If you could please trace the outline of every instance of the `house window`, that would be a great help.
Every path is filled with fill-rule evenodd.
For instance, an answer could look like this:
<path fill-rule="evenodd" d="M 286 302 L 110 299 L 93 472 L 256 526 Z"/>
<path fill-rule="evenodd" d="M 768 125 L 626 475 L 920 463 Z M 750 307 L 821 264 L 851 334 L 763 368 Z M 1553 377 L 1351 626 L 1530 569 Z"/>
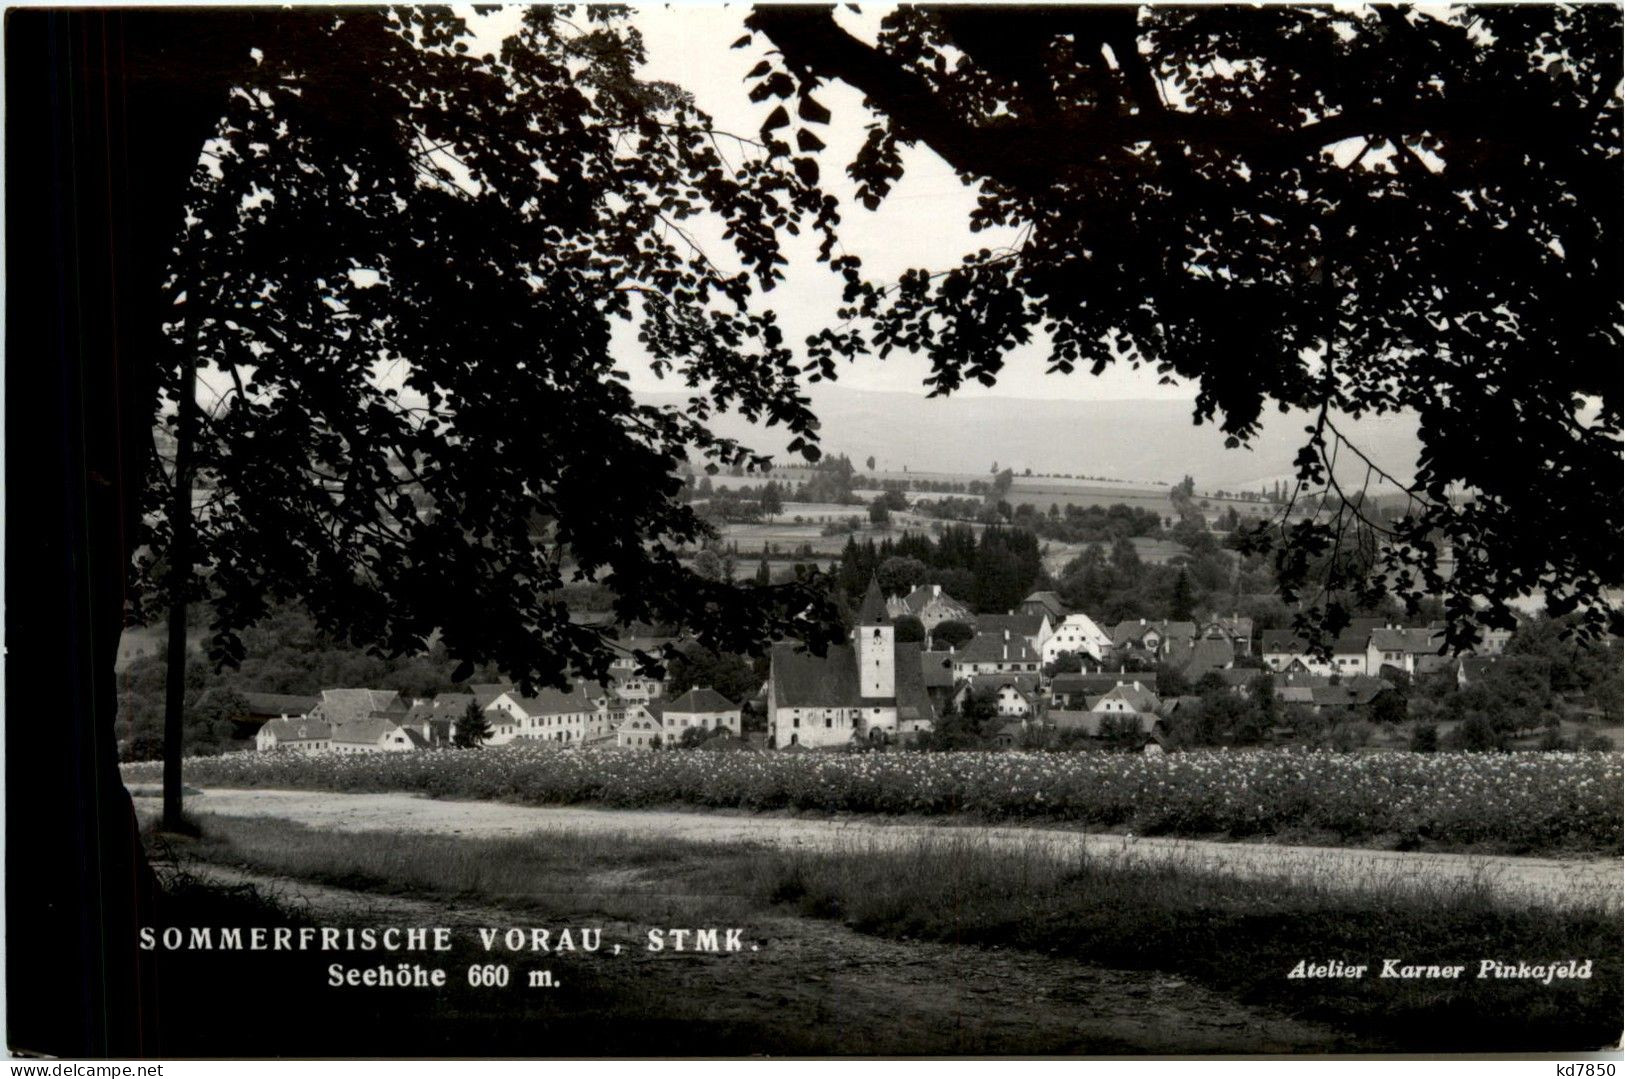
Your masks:
<path fill-rule="evenodd" d="M 830 728 L 833 726 L 833 722 L 832 717 L 826 715 L 826 728 Z"/>
<path fill-rule="evenodd" d="M 795 716 L 792 720 L 793 727 L 799 728 L 799 716 Z M 794 741 L 796 736 L 792 735 L 792 741 Z"/>

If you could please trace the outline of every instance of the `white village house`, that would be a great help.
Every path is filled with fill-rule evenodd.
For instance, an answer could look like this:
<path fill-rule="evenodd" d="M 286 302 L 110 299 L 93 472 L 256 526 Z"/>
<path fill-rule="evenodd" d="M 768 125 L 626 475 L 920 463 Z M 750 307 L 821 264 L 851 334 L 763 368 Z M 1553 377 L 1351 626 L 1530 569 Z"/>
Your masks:
<path fill-rule="evenodd" d="M 557 742 L 572 746 L 596 743 L 614 737 L 609 708 L 612 695 L 600 684 L 578 681 L 569 693 L 551 688 L 540 689 L 535 696 L 524 696 L 514 689 L 497 696 L 485 710 L 492 734 L 488 744 L 499 745 L 519 739 Z"/>
<path fill-rule="evenodd" d="M 742 711 L 741 706 L 732 702 L 716 690 L 706 687 L 695 687 L 665 704 L 662 725 L 670 737 L 680 738 L 685 729 L 724 730 L 737 737 L 741 734 Z"/>
<path fill-rule="evenodd" d="M 1040 655 L 1044 663 L 1053 663 L 1062 653 L 1073 653 L 1090 657 L 1097 662 L 1105 662 L 1112 653 L 1112 637 L 1106 633 L 1086 614 L 1080 612 L 1066 615 L 1042 645 Z"/>

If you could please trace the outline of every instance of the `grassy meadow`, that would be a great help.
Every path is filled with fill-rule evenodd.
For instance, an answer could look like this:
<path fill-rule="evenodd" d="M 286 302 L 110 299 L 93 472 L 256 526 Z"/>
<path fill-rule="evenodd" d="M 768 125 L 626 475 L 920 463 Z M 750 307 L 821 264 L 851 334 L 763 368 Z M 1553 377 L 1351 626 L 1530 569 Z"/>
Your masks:
<path fill-rule="evenodd" d="M 1099 856 L 1060 856 L 1050 848 L 998 849 L 971 835 L 946 835 L 903 848 L 853 845 L 829 851 L 578 836 L 563 831 L 521 840 L 316 831 L 282 821 L 203 816 L 199 836 L 173 839 L 163 852 L 174 865 L 216 865 L 381 896 L 406 895 L 456 908 L 496 906 L 529 918 L 633 921 L 644 925 L 743 924 L 785 917 L 837 924 L 872 938 L 965 947 L 984 953 L 1011 950 L 1191 981 L 1240 1001 L 1338 1027 L 1363 1051 L 1510 1051 L 1596 1047 L 1615 1038 L 1621 1009 L 1621 932 L 1617 910 L 1526 906 L 1466 881 L 1419 890 L 1371 882 L 1352 891 L 1346 882 L 1305 874 L 1241 882 L 1180 864 L 1151 866 Z M 1513 961 L 1594 960 L 1592 978 L 1551 983 L 1476 978 L 1481 958 Z M 1466 965 L 1461 981 L 1422 981 L 1376 977 L 1385 957 L 1412 963 Z M 1293 980 L 1285 977 L 1299 960 L 1370 965 L 1364 979 Z M 768 1000 L 778 989 L 771 983 L 750 986 Z M 669 1005 L 644 1005 L 655 1022 Z"/>

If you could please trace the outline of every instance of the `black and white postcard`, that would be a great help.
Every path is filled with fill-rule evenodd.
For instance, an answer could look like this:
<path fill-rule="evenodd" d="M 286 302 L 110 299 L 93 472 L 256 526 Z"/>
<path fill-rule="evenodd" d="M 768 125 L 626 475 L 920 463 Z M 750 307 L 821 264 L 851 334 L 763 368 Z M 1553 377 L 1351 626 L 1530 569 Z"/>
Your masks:
<path fill-rule="evenodd" d="M 1618 1049 L 1622 1010 L 1622 8 L 1618 5 L 767 5 L 12 8 L 6 16 L 6 1013 L 11 1054 L 71 1058 L 1051 1057 L 1594 1054 Z"/>

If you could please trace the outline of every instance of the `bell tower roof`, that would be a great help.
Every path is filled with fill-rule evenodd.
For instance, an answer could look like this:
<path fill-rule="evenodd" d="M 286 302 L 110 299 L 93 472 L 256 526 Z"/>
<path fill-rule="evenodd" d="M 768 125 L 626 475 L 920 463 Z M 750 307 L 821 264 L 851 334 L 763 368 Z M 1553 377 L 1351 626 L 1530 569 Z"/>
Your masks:
<path fill-rule="evenodd" d="M 858 616 L 858 625 L 875 625 L 888 624 L 890 620 L 887 614 L 886 607 L 876 579 L 872 576 L 865 594 Z"/>

